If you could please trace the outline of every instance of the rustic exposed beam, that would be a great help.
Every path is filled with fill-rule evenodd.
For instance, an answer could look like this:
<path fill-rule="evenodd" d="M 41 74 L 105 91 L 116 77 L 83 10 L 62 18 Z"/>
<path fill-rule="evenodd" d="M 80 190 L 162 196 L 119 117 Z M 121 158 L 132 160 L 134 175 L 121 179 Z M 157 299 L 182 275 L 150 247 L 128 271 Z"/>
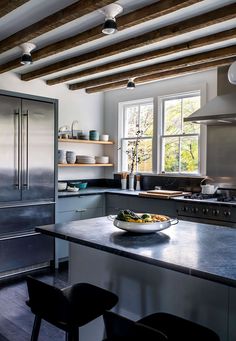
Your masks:
<path fill-rule="evenodd" d="M 163 72 L 156 73 L 149 75 L 135 78 L 135 85 L 143 84 L 174 77 L 179 76 L 190 73 L 204 71 L 213 68 L 222 66 L 229 65 L 235 61 L 235 58 L 227 58 L 209 62 L 198 65 L 191 66 Z M 88 94 L 92 93 L 112 90 L 126 88 L 127 82 L 129 80 L 123 80 L 121 81 L 107 84 L 95 87 L 87 88 L 86 91 Z"/>
<path fill-rule="evenodd" d="M 69 90 L 76 90 L 84 88 L 91 87 L 108 83 L 119 81 L 125 79 L 133 78 L 142 76 L 147 75 L 152 73 L 161 72 L 169 70 L 173 70 L 177 68 L 198 64 L 213 60 L 236 56 L 236 45 L 231 46 L 223 48 L 212 51 L 204 52 L 170 61 L 159 63 L 138 68 L 123 72 L 116 73 L 111 75 L 89 80 L 69 85 Z"/>
<path fill-rule="evenodd" d="M 140 62 L 150 60 L 161 57 L 188 50 L 195 48 L 204 47 L 202 46 L 213 44 L 232 39 L 236 37 L 236 28 L 234 29 L 228 30 L 200 38 L 180 44 L 161 49 L 156 50 L 148 52 L 131 57 L 126 58 L 116 61 L 97 66 L 90 68 L 77 72 L 67 74 L 62 76 L 47 80 L 46 82 L 48 85 L 52 85 L 69 81 L 74 79 L 78 79 L 82 77 L 88 76 L 102 72 L 115 69 L 121 67 L 134 64 Z"/>
<path fill-rule="evenodd" d="M 115 0 L 80 0 L 73 4 L 33 24 L 1 41 L 0 42 L 0 54 L 20 44 L 31 40 L 41 35 L 59 27 L 69 22 L 107 5 L 111 3 L 115 2 Z"/>
<path fill-rule="evenodd" d="M 153 19 L 170 13 L 202 1 L 204 0 L 163 0 L 132 12 L 119 17 L 117 19 L 119 30 L 120 31 L 125 29 L 139 24 L 145 21 Z M 64 51 L 100 38 L 105 35 L 101 32 L 101 24 L 84 32 L 80 33 L 47 46 L 33 52 L 32 55 L 34 62 L 39 60 Z M 18 67 L 19 65 L 19 60 L 15 59 L 3 65 L 1 72 L 5 72 Z"/>
<path fill-rule="evenodd" d="M 41 77 L 53 73 L 65 70 L 66 69 L 84 64 L 93 61 L 107 57 L 133 49 L 149 45 L 163 40 L 169 38 L 193 31 L 235 18 L 236 12 L 236 4 L 232 4 L 221 8 L 190 19 L 155 30 L 139 36 L 138 37 L 129 39 L 89 53 L 60 61 L 37 70 L 26 73 L 21 76 L 21 80 L 29 80 Z M 1 66 L 0 71 L 1 73 Z"/>
<path fill-rule="evenodd" d="M 25 3 L 29 1 L 30 0 L 0 0 L 0 17 L 2 17 L 6 15 L 17 8 L 21 6 Z"/>

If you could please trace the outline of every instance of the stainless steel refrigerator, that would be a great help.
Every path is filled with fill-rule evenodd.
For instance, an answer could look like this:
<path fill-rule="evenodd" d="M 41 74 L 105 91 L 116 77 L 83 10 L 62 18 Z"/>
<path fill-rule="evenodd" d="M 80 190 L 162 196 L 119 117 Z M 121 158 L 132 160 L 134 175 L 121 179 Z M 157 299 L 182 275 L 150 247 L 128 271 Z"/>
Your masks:
<path fill-rule="evenodd" d="M 55 222 L 55 132 L 57 108 L 57 100 L 29 96 L 22 94 L 1 91 L 0 96 L 0 277 L 13 273 L 26 271 L 32 268 L 47 266 L 54 256 L 54 244 L 52 239 L 34 232 L 34 228 L 38 226 Z"/>

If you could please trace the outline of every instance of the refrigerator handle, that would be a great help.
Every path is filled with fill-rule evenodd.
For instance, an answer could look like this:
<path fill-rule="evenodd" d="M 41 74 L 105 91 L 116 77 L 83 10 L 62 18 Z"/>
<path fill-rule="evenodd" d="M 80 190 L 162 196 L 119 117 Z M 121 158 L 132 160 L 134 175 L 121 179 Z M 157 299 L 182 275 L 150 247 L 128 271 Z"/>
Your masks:
<path fill-rule="evenodd" d="M 17 179 L 15 185 L 16 189 L 21 190 L 21 123 L 20 110 L 18 109 L 14 114 L 16 118 L 17 122 L 16 124 L 17 130 Z"/>
<path fill-rule="evenodd" d="M 26 113 L 22 114 L 24 115 L 22 116 L 26 118 L 26 123 L 25 140 L 25 172 L 24 183 L 23 185 L 24 189 L 29 190 L 29 142 L 28 138 L 29 134 L 29 122 L 28 124 L 29 116 L 29 110 L 26 110 Z"/>

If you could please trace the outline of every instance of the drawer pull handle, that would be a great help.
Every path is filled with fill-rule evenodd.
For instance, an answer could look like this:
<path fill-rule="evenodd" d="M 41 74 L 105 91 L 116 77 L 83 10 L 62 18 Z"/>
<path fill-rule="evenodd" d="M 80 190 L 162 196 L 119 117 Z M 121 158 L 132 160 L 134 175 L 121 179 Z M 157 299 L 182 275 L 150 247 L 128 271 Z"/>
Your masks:
<path fill-rule="evenodd" d="M 76 212 L 86 212 L 88 210 L 86 209 L 76 209 Z"/>

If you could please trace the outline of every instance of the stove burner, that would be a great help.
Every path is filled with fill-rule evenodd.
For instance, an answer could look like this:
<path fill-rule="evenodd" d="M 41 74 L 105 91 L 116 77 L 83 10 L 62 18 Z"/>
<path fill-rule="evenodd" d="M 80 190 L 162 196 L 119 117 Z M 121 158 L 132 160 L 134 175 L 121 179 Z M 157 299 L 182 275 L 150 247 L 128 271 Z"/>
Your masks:
<path fill-rule="evenodd" d="M 184 196 L 184 198 L 194 199 L 199 200 L 203 200 L 215 198 L 215 196 L 213 195 L 208 194 L 196 193 L 191 194 L 193 195 L 188 196 Z"/>
<path fill-rule="evenodd" d="M 234 196 L 230 196 L 220 195 L 218 196 L 217 197 L 217 201 L 224 202 L 234 202 L 236 201 L 236 197 Z"/>

